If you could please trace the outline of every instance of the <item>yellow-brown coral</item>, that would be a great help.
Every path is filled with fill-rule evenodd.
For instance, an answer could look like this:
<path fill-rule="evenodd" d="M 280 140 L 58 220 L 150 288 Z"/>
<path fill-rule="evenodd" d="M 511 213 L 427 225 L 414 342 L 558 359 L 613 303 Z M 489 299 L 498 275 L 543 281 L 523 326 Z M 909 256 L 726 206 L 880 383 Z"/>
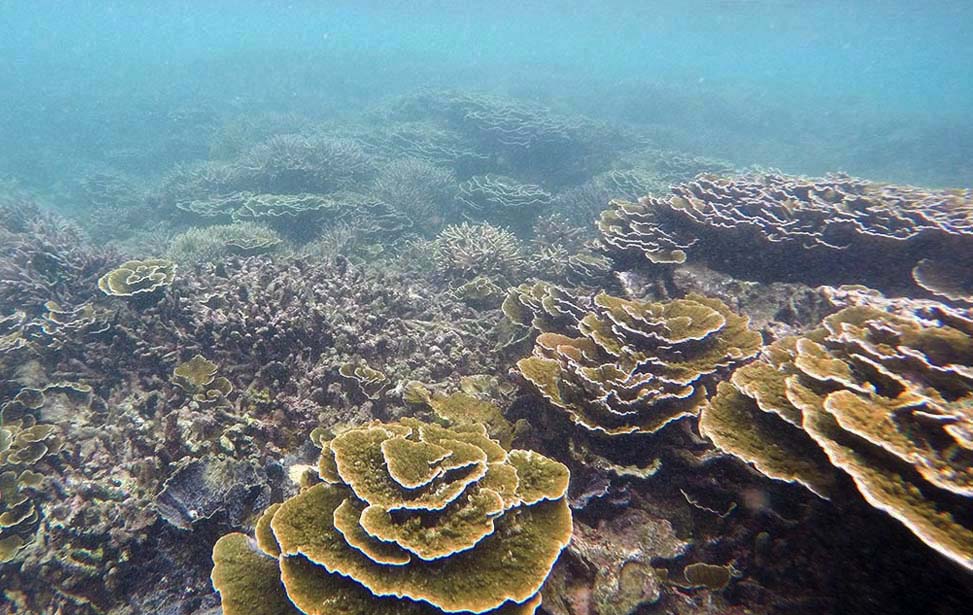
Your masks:
<path fill-rule="evenodd" d="M 191 395 L 194 400 L 201 403 L 212 403 L 222 400 L 233 391 L 232 383 L 226 378 L 222 376 L 217 376 L 218 366 L 198 353 L 191 359 L 178 365 L 174 368 L 172 382 Z"/>
<path fill-rule="evenodd" d="M 105 295 L 128 297 L 141 294 L 148 294 L 170 285 L 173 281 L 176 265 L 170 261 L 162 259 L 148 259 L 144 260 L 132 260 L 124 262 L 120 266 L 104 275 L 98 281 L 98 287 Z"/>
<path fill-rule="evenodd" d="M 480 427 L 445 428 L 405 418 L 397 423 L 375 423 L 344 431 L 322 445 L 321 483 L 270 509 L 258 523 L 256 544 L 239 533 L 222 537 L 214 549 L 213 584 L 221 594 L 224 613 L 320 613 L 430 615 L 446 612 L 531 615 L 540 603 L 539 589 L 571 535 L 572 521 L 566 498 L 569 471 L 562 465 L 530 451 L 506 451 Z"/>
<path fill-rule="evenodd" d="M 834 467 L 848 473 L 866 501 L 900 521 L 927 545 L 973 571 L 973 334 L 973 319 L 968 311 L 932 307 L 932 302 L 917 302 L 915 314 L 903 308 L 903 301 L 877 300 L 871 305 L 863 304 L 848 307 L 825 319 L 821 327 L 802 337 L 783 338 L 766 349 L 761 360 L 736 371 L 730 383 L 725 383 L 700 418 L 700 431 L 723 450 L 737 456 L 772 478 L 800 483 L 824 497 L 832 493 Z"/>
<path fill-rule="evenodd" d="M 538 336 L 532 356 L 519 361 L 517 367 L 521 375 L 555 406 L 564 410 L 575 423 L 589 430 L 611 435 L 635 433 L 653 433 L 675 420 L 696 414 L 706 400 L 705 379 L 719 370 L 755 356 L 761 345 L 760 335 L 748 328 L 748 319 L 735 314 L 721 301 L 696 295 L 670 302 L 629 301 L 601 293 L 594 300 L 596 311 L 587 313 L 578 323 L 579 338 L 546 331 Z"/>

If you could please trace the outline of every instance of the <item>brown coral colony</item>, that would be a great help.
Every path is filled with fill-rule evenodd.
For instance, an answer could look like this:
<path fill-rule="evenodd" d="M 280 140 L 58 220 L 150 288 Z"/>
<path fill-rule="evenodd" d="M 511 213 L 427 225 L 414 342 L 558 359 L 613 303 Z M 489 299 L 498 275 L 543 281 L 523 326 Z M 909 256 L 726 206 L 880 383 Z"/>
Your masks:
<path fill-rule="evenodd" d="M 348 430 L 321 444 L 320 483 L 267 510 L 257 525 L 257 548 L 239 533 L 223 537 L 214 548 L 213 584 L 221 593 L 225 614 L 250 613 L 257 604 L 274 613 L 376 612 L 532 614 L 540 603 L 539 590 L 562 549 L 570 539 L 572 524 L 566 499 L 568 468 L 531 451 L 506 451 L 479 426 L 448 428 L 405 418 L 397 423 L 376 423 Z"/>

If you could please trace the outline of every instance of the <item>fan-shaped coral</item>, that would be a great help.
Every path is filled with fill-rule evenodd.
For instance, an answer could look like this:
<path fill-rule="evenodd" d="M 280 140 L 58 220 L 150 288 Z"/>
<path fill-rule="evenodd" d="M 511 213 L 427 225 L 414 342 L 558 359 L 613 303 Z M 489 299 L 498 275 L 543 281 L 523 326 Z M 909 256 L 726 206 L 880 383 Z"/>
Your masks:
<path fill-rule="evenodd" d="M 221 595 L 224 613 L 389 613 L 431 615 L 442 612 L 529 615 L 540 603 L 539 589 L 571 535 L 572 521 L 566 498 L 568 468 L 531 451 L 506 451 L 480 427 L 445 428 L 409 419 L 389 424 L 374 423 L 342 432 L 323 444 L 319 470 L 324 483 L 308 488 L 296 496 L 267 510 L 256 526 L 256 546 L 240 533 L 224 536 L 214 547 L 213 583 Z"/>
<path fill-rule="evenodd" d="M 532 356 L 518 361 L 517 369 L 551 404 L 564 410 L 575 423 L 589 430 L 611 435 L 634 433 L 654 433 L 671 422 L 697 413 L 707 398 L 705 382 L 717 371 L 755 356 L 761 345 L 760 335 L 748 328 L 748 319 L 735 314 L 721 301 L 696 295 L 669 302 L 628 301 L 602 293 L 595 297 L 595 311 L 585 314 L 577 324 L 580 338 L 549 332 L 538 335 Z"/>
<path fill-rule="evenodd" d="M 902 308 L 908 299 L 850 306 L 825 319 L 821 327 L 802 337 L 783 338 L 764 350 L 762 359 L 737 370 L 702 413 L 699 429 L 721 449 L 744 460 L 771 478 L 799 483 L 824 497 L 832 493 L 836 467 L 849 475 L 867 502 L 902 522 L 922 541 L 967 568 L 973 569 L 973 372 L 973 313 L 923 302 L 911 311 Z"/>

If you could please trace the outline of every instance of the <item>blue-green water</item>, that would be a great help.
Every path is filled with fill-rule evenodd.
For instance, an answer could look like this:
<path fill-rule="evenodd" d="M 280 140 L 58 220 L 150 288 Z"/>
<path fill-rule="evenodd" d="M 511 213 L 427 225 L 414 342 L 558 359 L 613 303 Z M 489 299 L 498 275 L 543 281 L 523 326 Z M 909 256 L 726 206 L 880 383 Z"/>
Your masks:
<path fill-rule="evenodd" d="M 597 2 L 113 2 L 6 2 L 0 3 L 0 126 L 4 142 L 0 172 L 31 181 L 56 181 L 63 168 L 96 160 L 115 147 L 157 146 L 167 135 L 166 115 L 177 109 L 204 108 L 219 114 L 292 110 L 323 118 L 355 112 L 384 98 L 428 86 L 496 91 L 613 121 L 654 126 L 673 147 L 728 159 L 739 165 L 756 164 L 805 173 L 841 170 L 871 178 L 954 186 L 971 176 L 973 81 L 969 74 L 973 9 L 965 2 Z M 187 144 L 166 155 L 191 159 L 200 155 Z"/>
<path fill-rule="evenodd" d="M 973 3 L 884 1 L 250 1 L 0 1 L 0 615 L 387 615 L 772 615 L 968 613 L 973 590 Z"/>

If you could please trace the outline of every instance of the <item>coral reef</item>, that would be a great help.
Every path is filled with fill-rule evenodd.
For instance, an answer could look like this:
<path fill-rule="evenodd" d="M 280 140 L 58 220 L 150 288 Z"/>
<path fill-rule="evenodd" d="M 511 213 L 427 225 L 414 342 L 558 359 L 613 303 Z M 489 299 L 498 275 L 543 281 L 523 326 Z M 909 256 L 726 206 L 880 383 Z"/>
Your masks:
<path fill-rule="evenodd" d="M 268 227 L 249 221 L 244 221 L 225 225 L 216 225 L 192 228 L 172 238 L 167 249 L 167 256 L 174 261 L 184 264 L 215 263 L 234 255 L 244 256 L 267 253 L 280 249 L 282 240 L 278 233 Z"/>
<path fill-rule="evenodd" d="M 521 224 L 529 223 L 551 203 L 553 197 L 540 186 L 520 183 L 509 177 L 493 175 L 473 176 L 459 186 L 459 199 L 470 211 L 472 215 L 489 220 L 502 222 L 521 221 Z"/>
<path fill-rule="evenodd" d="M 676 264 L 697 258 L 711 267 L 739 277 L 769 281 L 802 281 L 813 284 L 858 283 L 889 291 L 907 290 L 915 267 L 918 284 L 936 294 L 962 298 L 966 293 L 954 289 L 949 272 L 969 268 L 973 231 L 969 213 L 973 207 L 973 197 L 968 190 L 931 190 L 871 182 L 837 174 L 815 180 L 766 172 L 727 178 L 705 175 L 673 188 L 669 197 L 646 196 L 637 202 L 614 201 L 598 220 L 602 246 L 612 254 L 658 264 Z M 919 264 L 911 254 L 927 255 Z"/>
<path fill-rule="evenodd" d="M 456 280 L 470 280 L 483 275 L 496 276 L 506 280 L 513 280 L 524 264 L 521 242 L 510 231 L 488 224 L 463 224 L 446 226 L 432 243 L 431 248 L 436 269 L 444 278 Z"/>
<path fill-rule="evenodd" d="M 11 206 L 11 210 L 0 210 L 0 220 L 4 220 L 4 227 L 0 228 L 0 281 L 0 313 L 7 313 L 15 309 L 23 310 L 31 317 L 46 311 L 45 304 L 52 300 L 64 305 L 75 305 L 95 297 L 98 293 L 96 283 L 97 277 L 119 260 L 115 251 L 92 247 L 82 230 L 53 214 L 45 213 L 34 207 L 19 204 Z"/>
<path fill-rule="evenodd" d="M 374 164 L 360 143 L 351 139 L 326 136 L 307 136 L 299 134 L 276 135 L 253 147 L 234 162 L 234 182 L 239 190 L 267 193 L 294 194 L 311 192 L 326 193 L 352 188 L 367 179 L 374 171 Z"/>
<path fill-rule="evenodd" d="M 630 301 L 601 293 L 594 298 L 595 311 L 588 312 L 577 323 L 578 338 L 548 331 L 537 336 L 533 356 L 518 361 L 517 370 L 548 402 L 566 412 L 573 422 L 585 429 L 609 435 L 655 433 L 673 421 L 696 415 L 707 399 L 706 385 L 719 371 L 755 356 L 761 347 L 760 335 L 748 328 L 748 319 L 731 312 L 721 301 L 693 295 L 669 302 Z"/>
<path fill-rule="evenodd" d="M 447 168 L 438 166 L 420 158 L 405 158 L 392 161 L 382 167 L 373 182 L 371 192 L 380 199 L 390 204 L 409 218 L 426 234 L 434 234 L 442 225 L 451 212 L 458 188 L 454 174 Z"/>
<path fill-rule="evenodd" d="M 144 260 L 128 260 L 98 279 L 98 287 L 105 295 L 120 297 L 132 297 L 138 295 L 150 295 L 171 285 L 175 276 L 176 265 L 172 262 L 164 259 L 148 259 Z"/>
<path fill-rule="evenodd" d="M 656 519 L 640 509 L 630 509 L 610 520 L 602 520 L 595 528 L 575 521 L 575 534 L 569 547 L 544 590 L 544 608 L 554 615 L 632 615 L 641 606 L 656 603 L 661 597 L 665 583 L 665 570 L 655 568 L 656 562 L 661 559 L 673 559 L 686 551 L 688 544 L 678 538 L 669 522 Z"/>
<path fill-rule="evenodd" d="M 770 478 L 798 483 L 826 498 L 835 494 L 838 470 L 849 475 L 866 502 L 898 519 L 923 542 L 968 569 L 973 569 L 973 519 L 970 515 L 973 413 L 973 313 L 929 302 L 912 303 L 911 299 L 862 301 L 866 294 L 847 289 L 857 303 L 825 318 L 821 326 L 802 336 L 785 337 L 765 349 L 760 360 L 735 370 L 729 382 L 720 383 L 717 394 L 700 416 L 700 431 L 723 450 L 746 461 Z"/>
<path fill-rule="evenodd" d="M 326 608 L 358 613 L 373 611 L 412 613 L 533 613 L 540 603 L 539 590 L 572 533 L 572 520 L 567 504 L 568 468 L 531 451 L 508 451 L 486 436 L 484 428 L 445 428 L 411 419 L 394 423 L 375 423 L 344 431 L 322 444 L 319 472 L 322 482 L 267 510 L 256 525 L 256 545 L 241 533 L 224 536 L 214 546 L 213 584 L 221 594 L 224 614 L 249 613 L 259 603 L 266 612 L 311 613 Z"/>

